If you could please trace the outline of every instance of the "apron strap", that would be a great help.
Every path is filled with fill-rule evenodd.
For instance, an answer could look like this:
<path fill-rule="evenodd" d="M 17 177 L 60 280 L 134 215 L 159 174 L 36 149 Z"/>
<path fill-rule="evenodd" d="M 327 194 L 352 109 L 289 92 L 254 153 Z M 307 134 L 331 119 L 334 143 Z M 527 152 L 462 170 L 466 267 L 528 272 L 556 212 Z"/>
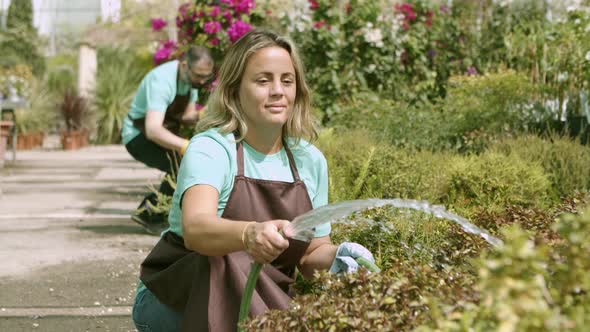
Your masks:
<path fill-rule="evenodd" d="M 294 158 L 290 150 L 286 141 L 287 140 L 283 140 L 283 145 L 287 154 L 289 161 L 289 163 L 294 180 L 294 182 L 299 182 L 300 180 L 299 174 L 295 163 Z"/>
<path fill-rule="evenodd" d="M 244 176 L 244 161 L 243 146 L 241 142 L 237 142 L 239 143 L 236 143 L 237 151 L 237 161 L 238 171 L 237 176 Z"/>
<path fill-rule="evenodd" d="M 299 174 L 292 154 L 285 141 L 283 139 L 283 145 L 289 161 L 289 165 L 293 176 L 294 182 L 299 182 L 300 180 Z M 241 142 L 236 143 L 237 155 L 237 165 L 238 169 L 237 176 L 244 176 L 244 159 L 243 146 Z"/>

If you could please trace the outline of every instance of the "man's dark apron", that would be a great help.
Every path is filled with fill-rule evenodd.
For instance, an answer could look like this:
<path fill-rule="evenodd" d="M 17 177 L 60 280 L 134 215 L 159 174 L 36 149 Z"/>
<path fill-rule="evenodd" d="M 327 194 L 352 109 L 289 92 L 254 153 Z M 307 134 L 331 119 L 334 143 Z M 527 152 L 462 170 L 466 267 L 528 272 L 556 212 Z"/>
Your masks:
<path fill-rule="evenodd" d="M 180 133 L 181 120 L 185 110 L 189 103 L 191 94 L 190 91 L 185 95 L 176 95 L 173 101 L 167 108 L 165 114 L 164 123 L 164 127 L 173 133 L 178 135 L 179 131 Z M 129 119 L 133 122 L 134 127 L 136 127 L 141 133 L 145 135 L 145 117 L 136 119 L 131 118 L 128 114 Z"/>
<path fill-rule="evenodd" d="M 142 264 L 140 278 L 149 290 L 163 303 L 183 314 L 183 331 L 236 331 L 239 306 L 252 261 L 245 251 L 236 252 L 223 256 L 204 256 L 185 248 L 183 239 L 172 232 L 166 232 Z M 234 220 L 261 222 L 276 219 L 292 220 L 297 216 L 312 209 L 312 204 L 305 185 L 299 177 L 293 156 L 286 144 L 284 144 L 294 181 L 293 183 L 249 178 L 244 176 L 244 155 L 242 143 L 237 143 L 237 157 L 238 171 L 234 181 L 234 186 L 223 213 L 222 218 Z M 304 254 L 310 243 L 289 239 L 289 248 L 270 264 L 265 265 L 259 277 L 250 310 L 250 316 L 258 315 L 269 309 L 287 309 L 290 301 L 290 287 L 293 283 L 295 267 Z"/>

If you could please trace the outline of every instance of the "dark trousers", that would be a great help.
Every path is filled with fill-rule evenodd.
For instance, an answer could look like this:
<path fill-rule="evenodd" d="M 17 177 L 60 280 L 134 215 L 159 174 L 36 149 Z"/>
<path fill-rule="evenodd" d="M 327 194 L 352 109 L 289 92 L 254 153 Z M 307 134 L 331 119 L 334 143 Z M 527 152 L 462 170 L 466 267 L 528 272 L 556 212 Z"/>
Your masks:
<path fill-rule="evenodd" d="M 143 133 L 141 133 L 126 144 L 126 148 L 133 158 L 152 168 L 156 168 L 164 172 L 168 175 L 172 175 L 172 179 L 176 179 L 175 175 L 177 174 L 180 158 L 177 152 L 170 150 L 164 148 L 154 142 L 149 140 Z M 172 197 L 174 190 L 165 178 L 160 185 L 159 192 Z M 147 196 L 143 201 L 148 200 L 152 203 L 156 203 L 156 195 L 152 193 Z"/>

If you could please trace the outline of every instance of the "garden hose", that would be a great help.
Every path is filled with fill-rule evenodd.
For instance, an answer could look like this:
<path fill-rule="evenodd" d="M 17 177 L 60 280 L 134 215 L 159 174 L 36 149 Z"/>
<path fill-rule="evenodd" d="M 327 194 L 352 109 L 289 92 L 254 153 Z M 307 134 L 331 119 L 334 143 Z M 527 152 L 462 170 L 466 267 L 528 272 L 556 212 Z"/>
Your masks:
<path fill-rule="evenodd" d="M 241 300 L 238 324 L 238 331 L 243 332 L 244 330 L 241 326 L 243 322 L 247 319 L 250 309 L 251 301 L 258 277 L 262 269 L 263 264 L 259 263 L 252 263 L 251 270 L 250 270 L 244 292 Z M 380 268 L 374 263 L 363 257 L 359 257 L 355 260 L 359 265 L 365 267 L 368 271 L 373 272 L 381 272 Z"/>

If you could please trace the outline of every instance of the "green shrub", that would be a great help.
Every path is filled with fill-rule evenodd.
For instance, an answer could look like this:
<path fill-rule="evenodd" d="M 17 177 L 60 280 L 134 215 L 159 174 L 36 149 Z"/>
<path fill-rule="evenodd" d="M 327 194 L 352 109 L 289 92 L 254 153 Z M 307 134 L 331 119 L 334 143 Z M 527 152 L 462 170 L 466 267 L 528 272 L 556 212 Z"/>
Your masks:
<path fill-rule="evenodd" d="M 420 330 L 455 331 L 553 331 L 564 329 L 566 321 L 553 304 L 549 294 L 547 280 L 549 273 L 547 268 L 549 261 L 549 254 L 547 248 L 535 246 L 526 233 L 517 226 L 513 226 L 504 231 L 505 245 L 486 253 L 476 262 L 479 268 L 477 284 L 476 288 L 480 294 L 480 302 L 466 305 L 461 314 L 456 311 L 446 315 L 441 315 Z"/>
<path fill-rule="evenodd" d="M 589 322 L 590 304 L 590 274 L 590 264 L 587 258 L 590 253 L 590 208 L 586 209 L 578 215 L 570 214 L 564 216 L 551 228 L 560 235 L 561 240 L 549 246 L 543 243 L 537 245 L 532 241 L 530 233 L 522 230 L 516 224 L 504 229 L 505 245 L 484 254 L 476 263 L 479 267 L 477 287 L 481 301 L 468 304 L 456 311 L 440 315 L 417 331 L 488 331 L 492 330 L 515 331 L 585 331 Z"/>
<path fill-rule="evenodd" d="M 316 293 L 296 297 L 288 310 L 283 311 L 273 310 L 246 322 L 246 331 L 387 331 L 410 330 L 415 326 L 432 319 L 429 304 L 429 297 L 441 298 L 443 304 L 461 307 L 466 302 L 472 301 L 477 296 L 472 289 L 473 279 L 470 275 L 454 269 L 438 270 L 411 260 L 398 260 L 391 269 L 378 273 L 369 274 L 363 270 L 359 273 L 336 276 L 325 273 L 318 276 L 316 282 L 322 290 Z"/>
<path fill-rule="evenodd" d="M 322 134 L 318 143 L 319 148 L 323 151 L 328 161 L 330 180 L 330 193 L 331 201 L 347 200 L 362 198 L 395 198 L 418 199 L 459 209 L 479 207 L 498 209 L 509 204 L 528 206 L 545 206 L 550 200 L 550 183 L 539 164 L 524 160 L 515 155 L 505 156 L 499 153 L 491 152 L 480 155 L 464 156 L 447 152 L 414 152 L 389 146 L 383 143 L 379 143 L 364 131 L 350 131 L 345 134 L 336 135 L 335 130 Z"/>
<path fill-rule="evenodd" d="M 27 107 L 23 109 L 17 109 L 16 114 L 17 120 L 16 124 L 18 133 L 25 133 L 42 132 L 54 129 L 61 120 L 59 119 L 60 115 L 57 110 L 57 102 L 55 98 L 46 87 L 46 82 L 35 78 L 31 80 L 30 90 L 31 89 Z"/>
<path fill-rule="evenodd" d="M 479 255 L 482 249 L 489 246 L 481 237 L 465 233 L 459 225 L 447 220 L 437 218 L 428 213 L 406 209 L 397 209 L 389 206 L 364 211 L 334 225 L 331 235 L 333 243 L 350 242 L 362 243 L 374 254 L 377 265 L 384 269 L 392 268 L 397 260 L 412 260 L 438 268 L 469 268 L 469 259 Z"/>
<path fill-rule="evenodd" d="M 459 207 L 472 206 L 487 207 L 491 209 L 500 208 L 512 204 L 524 206 L 544 206 L 549 202 L 550 188 L 550 183 L 542 168 L 535 163 L 528 162 L 514 155 L 507 156 L 494 152 L 487 152 L 479 156 L 474 155 L 455 160 L 450 169 L 448 196 L 446 200 L 449 204 Z"/>
<path fill-rule="evenodd" d="M 586 190 L 590 188 L 590 153 L 587 147 L 582 145 L 577 142 L 565 137 L 554 136 L 549 139 L 543 139 L 539 137 L 531 135 L 524 136 L 505 140 L 492 146 L 492 150 L 507 154 L 512 154 L 516 155 L 522 159 L 540 164 L 550 179 L 554 195 L 558 197 L 568 196 L 578 190 Z"/>
<path fill-rule="evenodd" d="M 120 141 L 120 132 L 124 119 L 128 112 L 136 90 L 144 75 L 146 69 L 141 60 L 137 60 L 135 53 L 127 49 L 106 47 L 98 50 L 98 67 L 97 82 L 95 96 L 95 101 L 93 106 L 97 125 L 97 135 L 96 142 L 106 144 L 116 143 Z"/>
<path fill-rule="evenodd" d="M 398 147 L 420 150 L 433 150 L 450 149 L 449 128 L 451 122 L 443 112 L 432 105 L 417 107 L 387 99 L 371 93 L 361 93 L 350 97 L 349 101 L 339 107 L 341 111 L 333 116 L 330 125 L 341 129 L 364 129 L 377 139 Z"/>
<path fill-rule="evenodd" d="M 532 116 L 530 104 L 537 96 L 538 88 L 528 82 L 522 74 L 507 71 L 483 76 L 468 76 L 454 77 L 450 80 L 447 97 L 435 104 L 421 104 L 421 106 L 411 106 L 369 93 L 360 93 L 351 97 L 347 103 L 339 106 L 340 112 L 332 116 L 331 125 L 337 128 L 366 129 L 373 137 L 398 147 L 433 151 L 448 150 L 480 153 L 491 143 L 505 136 L 512 136 L 527 131 L 537 120 Z"/>

